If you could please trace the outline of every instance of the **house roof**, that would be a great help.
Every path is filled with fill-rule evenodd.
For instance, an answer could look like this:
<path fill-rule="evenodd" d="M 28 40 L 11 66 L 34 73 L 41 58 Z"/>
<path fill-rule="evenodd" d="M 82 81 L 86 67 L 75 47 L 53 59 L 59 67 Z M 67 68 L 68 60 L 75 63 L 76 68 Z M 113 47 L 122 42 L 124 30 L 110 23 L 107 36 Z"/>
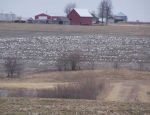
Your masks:
<path fill-rule="evenodd" d="M 53 18 L 65 17 L 66 16 L 56 15 L 57 14 L 53 15 L 42 13 L 35 16 L 41 16 L 39 15 L 43 16 L 47 16 Z"/>
<path fill-rule="evenodd" d="M 116 15 L 117 16 L 127 16 L 121 12 Z"/>
<path fill-rule="evenodd" d="M 89 12 L 87 9 L 75 9 L 77 8 L 73 9 L 78 13 L 80 17 L 93 17 Z"/>
<path fill-rule="evenodd" d="M 36 15 L 37 16 L 43 15 L 46 16 L 50 16 L 50 15 L 43 13 Z"/>
<path fill-rule="evenodd" d="M 62 21 L 66 21 L 64 22 L 69 21 L 71 21 L 66 17 L 60 17 L 58 18 Z"/>

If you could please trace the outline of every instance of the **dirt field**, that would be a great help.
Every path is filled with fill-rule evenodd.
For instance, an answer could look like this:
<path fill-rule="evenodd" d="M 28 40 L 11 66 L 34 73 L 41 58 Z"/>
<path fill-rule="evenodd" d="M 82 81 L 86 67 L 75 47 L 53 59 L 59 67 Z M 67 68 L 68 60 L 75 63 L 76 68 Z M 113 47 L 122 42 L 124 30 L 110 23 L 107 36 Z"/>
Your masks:
<path fill-rule="evenodd" d="M 71 51 L 79 50 L 82 55 L 81 56 L 82 63 L 80 67 L 82 69 L 89 69 L 93 66 L 96 68 L 127 68 L 135 70 L 150 70 L 150 51 L 149 53 L 150 47 L 150 38 L 136 37 L 128 37 L 104 35 L 82 35 L 84 34 L 75 36 L 70 33 L 71 37 L 65 34 L 60 36 L 56 36 L 51 33 L 40 32 L 22 31 L 16 31 L 0 30 L 0 32 L 3 37 L 0 37 L 0 70 L 5 69 L 1 66 L 4 64 L 4 59 L 9 56 L 13 57 L 18 57 L 19 61 L 25 66 L 24 71 L 30 71 L 37 72 L 45 71 L 56 70 L 57 60 L 63 53 L 68 53 Z M 51 36 L 45 36 L 49 34 Z M 21 35 L 24 36 L 25 37 L 21 37 Z"/>
<path fill-rule="evenodd" d="M 136 36 L 140 36 L 149 37 L 150 35 L 150 26 L 144 25 L 119 25 L 115 24 L 107 26 L 101 27 L 103 26 L 86 26 L 68 25 L 59 25 L 41 24 L 27 24 L 9 23 L 0 23 L 0 30 L 23 30 L 30 31 L 30 33 L 37 31 L 40 32 L 50 32 L 56 35 L 60 35 L 60 33 L 62 34 L 66 34 L 70 35 L 70 33 L 77 35 L 82 33 L 87 34 L 100 34 L 115 35 Z"/>
<path fill-rule="evenodd" d="M 0 111 L 1 115 L 150 115 L 150 103 L 137 103 L 139 102 L 133 103 L 126 103 L 110 102 L 106 102 L 87 100 L 70 100 L 46 99 L 42 99 L 16 98 L 10 98 L 8 99 L 4 98 L 0 98 Z"/>
<path fill-rule="evenodd" d="M 19 89 L 24 88 L 29 90 L 46 89 L 52 88 L 57 84 L 66 84 L 74 82 L 78 77 L 80 75 L 92 75 L 97 76 L 97 81 L 102 81 L 105 83 L 105 87 L 103 92 L 98 96 L 98 100 L 109 102 L 113 101 L 120 102 L 150 102 L 150 98 L 148 94 L 146 93 L 150 91 L 150 72 L 135 71 L 127 70 L 88 70 L 90 71 L 86 71 L 66 72 L 59 72 L 43 73 L 28 75 L 24 75 L 20 78 L 8 79 L 1 79 L 0 82 L 0 88 L 3 89 Z"/>

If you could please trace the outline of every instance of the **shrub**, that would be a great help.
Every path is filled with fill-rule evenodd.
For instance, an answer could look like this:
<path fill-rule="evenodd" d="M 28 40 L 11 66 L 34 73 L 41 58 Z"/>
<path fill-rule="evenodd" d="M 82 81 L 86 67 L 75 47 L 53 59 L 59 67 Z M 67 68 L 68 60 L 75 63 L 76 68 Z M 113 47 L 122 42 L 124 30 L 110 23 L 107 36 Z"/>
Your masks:
<path fill-rule="evenodd" d="M 6 74 L 7 72 L 7 77 L 10 78 L 11 78 L 15 75 L 13 74 L 17 74 L 19 76 L 21 71 L 23 70 L 23 67 L 21 63 L 18 59 L 17 57 L 6 57 L 4 60 L 4 66 L 3 64 Z"/>
<path fill-rule="evenodd" d="M 70 51 L 67 53 L 63 52 L 62 56 L 61 54 L 60 57 L 57 58 L 57 62 L 56 65 L 58 70 L 60 71 L 64 70 L 65 71 L 71 70 L 72 71 L 79 69 L 80 69 L 81 58 L 81 54 L 80 51 L 76 50 L 72 51 Z"/>
<path fill-rule="evenodd" d="M 90 76 L 88 75 L 86 76 L 83 75 L 79 77 L 78 78 L 74 83 L 67 85 L 58 85 L 54 87 L 53 91 L 53 95 L 55 98 L 59 98 L 74 99 L 96 99 L 98 95 L 102 90 L 104 85 L 103 82 L 97 82 L 97 81 L 96 77 Z"/>

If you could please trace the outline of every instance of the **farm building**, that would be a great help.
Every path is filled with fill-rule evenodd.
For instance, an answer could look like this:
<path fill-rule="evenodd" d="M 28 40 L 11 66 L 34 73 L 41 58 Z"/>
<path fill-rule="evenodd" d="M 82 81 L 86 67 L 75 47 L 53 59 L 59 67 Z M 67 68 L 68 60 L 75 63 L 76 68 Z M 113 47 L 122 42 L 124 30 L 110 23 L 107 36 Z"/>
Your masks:
<path fill-rule="evenodd" d="M 116 15 L 111 17 L 108 19 L 108 23 L 117 23 L 121 21 L 127 21 L 127 19 L 128 19 L 126 15 L 122 13 L 120 13 Z"/>
<path fill-rule="evenodd" d="M 35 16 L 35 20 L 51 20 L 52 17 L 46 14 L 42 13 L 43 14 L 39 14 Z"/>
<path fill-rule="evenodd" d="M 56 19 L 63 16 L 51 16 L 47 14 L 42 13 L 42 14 L 37 15 L 35 16 L 35 20 L 41 20 L 39 19 L 43 20 L 41 19 L 50 20 L 58 20 Z"/>
<path fill-rule="evenodd" d="M 115 15 L 114 19 L 115 23 L 119 22 L 120 21 L 127 21 L 127 19 L 128 19 L 126 15 L 120 12 L 121 13 L 117 13 L 119 14 Z"/>
<path fill-rule="evenodd" d="M 60 17 L 58 18 L 57 19 L 58 23 L 61 25 L 70 25 L 70 20 L 66 17 Z"/>
<path fill-rule="evenodd" d="M 0 13 L 0 21 L 14 21 L 16 16 L 14 15 L 16 14 L 10 13 Z"/>
<path fill-rule="evenodd" d="M 87 9 L 73 9 L 67 16 L 69 19 L 71 23 L 71 24 L 76 25 L 92 25 L 92 20 L 93 16 L 91 15 Z"/>
<path fill-rule="evenodd" d="M 40 23 L 47 23 L 58 24 L 57 19 L 58 18 L 63 16 L 51 16 L 47 14 L 41 13 L 43 14 L 39 14 L 35 16 L 35 22 Z"/>

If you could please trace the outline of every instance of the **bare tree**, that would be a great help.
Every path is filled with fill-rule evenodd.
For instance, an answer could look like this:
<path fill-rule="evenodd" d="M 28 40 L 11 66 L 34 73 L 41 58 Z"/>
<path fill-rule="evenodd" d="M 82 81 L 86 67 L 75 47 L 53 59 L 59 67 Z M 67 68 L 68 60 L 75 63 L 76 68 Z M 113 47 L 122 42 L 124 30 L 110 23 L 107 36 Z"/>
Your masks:
<path fill-rule="evenodd" d="M 64 11 L 67 15 L 73 10 L 73 9 L 77 7 L 76 3 L 69 3 L 65 6 Z"/>
<path fill-rule="evenodd" d="M 117 69 L 118 69 L 118 65 L 119 65 L 118 61 L 115 61 L 114 64 L 114 68 Z"/>
<path fill-rule="evenodd" d="M 96 15 L 95 11 L 92 11 L 90 14 L 94 17 L 96 17 Z"/>
<path fill-rule="evenodd" d="M 20 75 L 22 72 L 24 68 L 22 63 L 18 60 L 17 61 L 16 71 L 15 71 L 18 77 L 19 75 L 20 77 Z"/>
<path fill-rule="evenodd" d="M 56 64 L 58 71 L 68 71 L 70 67 L 69 64 L 70 66 L 69 61 L 68 54 L 64 52 L 61 56 L 60 54 L 60 57 L 57 58 L 57 66 Z"/>
<path fill-rule="evenodd" d="M 141 71 L 143 67 L 144 64 L 142 62 L 138 61 L 139 67 L 140 72 Z"/>
<path fill-rule="evenodd" d="M 108 20 L 112 15 L 112 7 L 113 9 L 111 0 L 107 0 L 106 3 L 105 7 L 106 7 L 105 11 L 106 10 L 105 14 L 106 12 L 106 25 L 108 25 Z"/>
<path fill-rule="evenodd" d="M 106 15 L 106 9 L 105 11 L 106 7 L 105 8 L 106 4 L 106 0 L 102 0 L 104 1 L 101 1 L 98 7 L 98 15 L 100 19 L 101 17 L 102 21 L 102 26 L 103 26 L 105 15 L 106 17 L 105 13 Z"/>
<path fill-rule="evenodd" d="M 80 68 L 81 57 L 81 53 L 80 52 L 75 50 L 76 51 L 72 51 L 71 53 L 71 51 L 67 53 L 63 53 L 63 55 L 62 55 L 59 57 L 58 57 L 56 65 L 58 70 L 60 71 L 64 70 L 65 71 L 72 70 L 72 71 L 76 70 Z"/>
<path fill-rule="evenodd" d="M 102 20 L 102 26 L 104 22 L 104 18 L 106 18 L 106 26 L 108 24 L 108 20 L 109 18 L 112 14 L 112 7 L 113 9 L 111 0 L 102 0 L 100 3 L 99 7 L 98 8 L 98 15 Z"/>
<path fill-rule="evenodd" d="M 76 52 L 71 52 L 69 55 L 69 60 L 71 68 L 72 71 L 76 70 L 78 66 L 81 66 L 79 64 L 81 60 L 79 59 L 81 59 L 81 55 L 79 51 L 74 51 Z"/>
<path fill-rule="evenodd" d="M 15 72 L 19 77 L 21 70 L 22 72 L 23 66 L 22 65 L 16 57 L 8 57 L 3 60 L 5 60 L 4 64 L 4 68 L 7 74 L 7 77 L 12 78 Z"/>

